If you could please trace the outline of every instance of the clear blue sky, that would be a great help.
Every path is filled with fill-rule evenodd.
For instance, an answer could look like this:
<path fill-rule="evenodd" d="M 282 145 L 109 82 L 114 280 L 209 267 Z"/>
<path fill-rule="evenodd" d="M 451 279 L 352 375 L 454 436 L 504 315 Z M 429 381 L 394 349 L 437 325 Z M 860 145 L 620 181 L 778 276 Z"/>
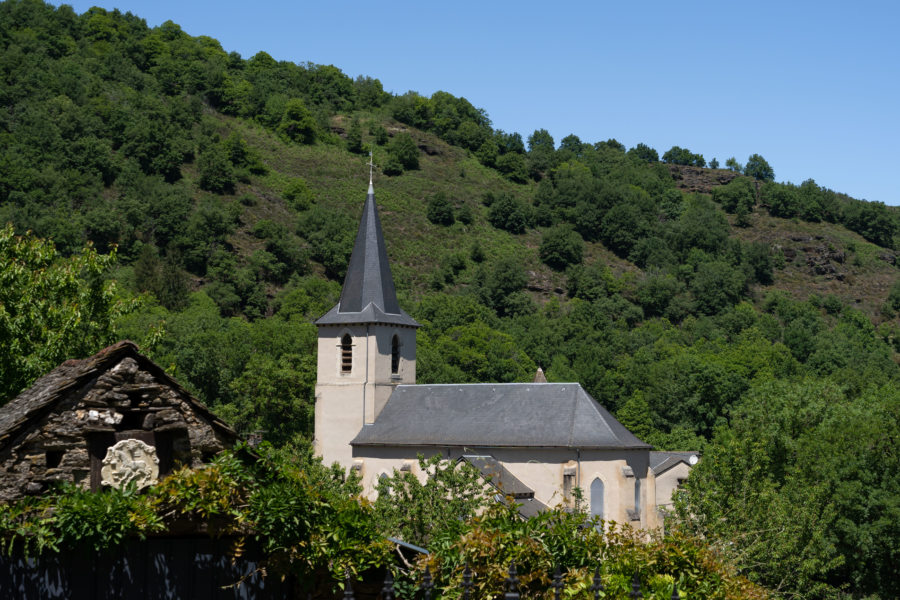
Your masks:
<path fill-rule="evenodd" d="M 280 60 L 336 65 L 349 76 L 368 75 L 380 79 L 386 90 L 400 94 L 412 89 L 426 96 L 442 89 L 486 110 L 495 127 L 527 136 L 537 128 L 546 128 L 556 141 L 573 132 L 587 143 L 614 138 L 629 147 L 643 141 L 661 153 L 676 144 L 721 162 L 734 155 L 742 164 L 751 153 L 761 153 L 774 168 L 777 180 L 799 183 L 812 177 L 821 185 L 859 198 L 900 205 L 897 143 L 900 138 L 900 5 L 895 1 L 772 1 L 594 2 L 406 1 L 371 3 L 342 1 L 294 2 L 180 0 L 71 2 L 79 14 L 94 4 L 132 12 L 154 26 L 171 19 L 190 34 L 216 37 L 226 51 L 236 51 L 246 58 L 262 50 Z"/>

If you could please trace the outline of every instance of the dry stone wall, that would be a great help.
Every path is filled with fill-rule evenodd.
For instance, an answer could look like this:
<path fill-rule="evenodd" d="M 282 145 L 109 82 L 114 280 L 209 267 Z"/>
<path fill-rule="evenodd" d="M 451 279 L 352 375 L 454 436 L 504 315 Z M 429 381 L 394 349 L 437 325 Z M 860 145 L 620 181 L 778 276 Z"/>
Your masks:
<path fill-rule="evenodd" d="M 54 481 L 68 481 L 87 488 L 98 489 L 100 485 L 100 470 L 108 449 L 117 442 L 126 439 L 137 439 L 155 447 L 160 463 L 160 478 L 181 465 L 198 467 L 232 444 L 233 439 L 214 426 L 207 417 L 196 410 L 194 402 L 180 389 L 158 379 L 131 357 L 125 357 L 111 368 L 47 407 L 48 412 L 22 431 L 0 451 L 0 501 L 8 501 L 22 496 L 44 493 Z"/>

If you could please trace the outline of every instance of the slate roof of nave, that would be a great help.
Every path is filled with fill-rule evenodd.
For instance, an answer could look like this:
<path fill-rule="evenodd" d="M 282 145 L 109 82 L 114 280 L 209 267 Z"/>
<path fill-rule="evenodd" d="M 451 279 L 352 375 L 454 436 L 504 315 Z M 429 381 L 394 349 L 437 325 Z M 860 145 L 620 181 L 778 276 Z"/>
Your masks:
<path fill-rule="evenodd" d="M 373 424 L 364 426 L 351 444 L 357 446 L 436 446 L 570 448 L 591 449 L 651 449 L 650 445 L 643 442 L 631 433 L 577 383 L 527 383 L 505 384 L 472 384 L 398 385 Z"/>

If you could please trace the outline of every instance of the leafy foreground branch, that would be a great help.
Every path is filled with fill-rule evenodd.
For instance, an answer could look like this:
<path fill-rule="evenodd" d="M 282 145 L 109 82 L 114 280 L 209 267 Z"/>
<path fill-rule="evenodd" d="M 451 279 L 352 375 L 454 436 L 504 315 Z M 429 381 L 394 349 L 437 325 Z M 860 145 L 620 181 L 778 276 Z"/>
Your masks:
<path fill-rule="evenodd" d="M 566 573 L 564 597 L 587 598 L 596 566 L 600 565 L 607 597 L 625 597 L 635 573 L 650 585 L 644 591 L 651 598 L 669 598 L 676 583 L 683 598 L 766 598 L 768 593 L 737 575 L 696 540 L 682 536 L 649 537 L 609 522 L 600 532 L 582 513 L 552 510 L 530 519 L 521 519 L 512 503 L 489 502 L 482 483 L 477 483 L 463 465 L 449 465 L 435 459 L 421 462 L 437 477 L 434 484 L 414 482 L 405 474 L 395 474 L 375 504 L 361 497 L 358 480 L 334 467 L 325 467 L 307 451 L 263 449 L 251 454 L 245 447 L 222 455 L 202 470 L 182 469 L 143 493 L 132 488 L 92 493 L 65 485 L 46 497 L 0 506 L 0 537 L 3 554 L 34 554 L 77 551 L 108 552 L 130 537 L 190 531 L 233 538 L 236 557 L 247 540 L 255 540 L 265 553 L 259 566 L 269 576 L 296 575 L 305 588 L 336 589 L 348 571 L 354 581 L 375 567 L 391 567 L 400 593 L 414 589 L 420 572 L 427 566 L 434 575 L 435 597 L 456 598 L 465 564 L 475 573 L 475 597 L 488 598 L 502 593 L 509 563 L 517 564 L 523 597 L 541 597 L 550 584 L 549 574 L 558 566 Z M 398 568 L 388 535 L 427 540 L 431 554 Z M 405 509 L 408 519 L 401 525 L 396 516 Z M 445 503 L 437 501 L 437 494 L 445 494 Z M 451 518 L 450 512 L 469 518 Z M 393 502 L 383 501 L 390 493 Z"/>

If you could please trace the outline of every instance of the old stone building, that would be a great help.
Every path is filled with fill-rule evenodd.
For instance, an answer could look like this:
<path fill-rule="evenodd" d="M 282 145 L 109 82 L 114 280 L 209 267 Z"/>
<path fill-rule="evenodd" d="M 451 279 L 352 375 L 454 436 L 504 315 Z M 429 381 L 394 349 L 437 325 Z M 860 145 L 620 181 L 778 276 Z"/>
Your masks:
<path fill-rule="evenodd" d="M 371 181 L 339 303 L 318 321 L 318 350 L 314 447 L 326 462 L 337 462 L 360 473 L 366 492 L 371 495 L 379 478 L 396 470 L 411 472 L 422 478 L 416 458 L 420 454 L 470 462 L 490 478 L 491 483 L 519 500 L 527 514 L 547 506 L 572 504 L 578 487 L 594 516 L 655 530 L 662 525 L 661 500 L 668 502 L 678 479 L 667 476 L 682 471 L 651 462 L 651 446 L 638 439 L 577 383 L 547 383 L 540 372 L 533 383 L 416 385 L 416 330 L 420 325 L 398 305 Z M 653 464 L 660 466 L 659 480 Z"/>
<path fill-rule="evenodd" d="M 122 341 L 87 359 L 66 361 L 0 409 L 0 502 L 44 492 L 53 481 L 69 481 L 94 490 L 106 485 L 122 486 L 132 481 L 140 488 L 150 484 L 180 465 L 199 466 L 235 442 L 236 434 L 152 361 L 138 352 L 137 346 L 129 341 Z"/>

